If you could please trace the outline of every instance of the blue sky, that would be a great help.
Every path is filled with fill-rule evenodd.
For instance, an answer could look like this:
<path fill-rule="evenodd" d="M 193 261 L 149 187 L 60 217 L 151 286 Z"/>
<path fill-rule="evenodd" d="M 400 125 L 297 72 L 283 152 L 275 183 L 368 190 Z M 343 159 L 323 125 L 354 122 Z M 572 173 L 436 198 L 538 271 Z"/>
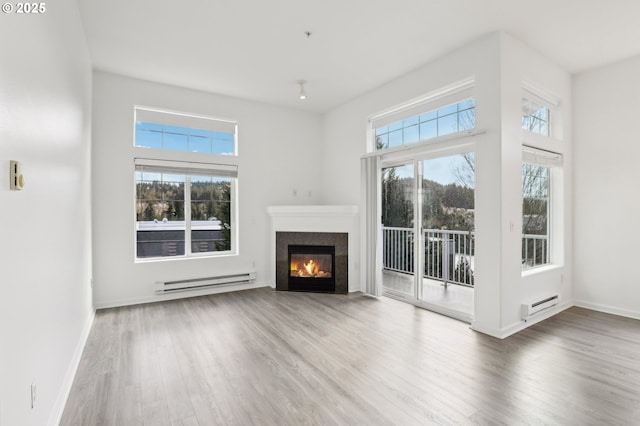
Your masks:
<path fill-rule="evenodd" d="M 223 155 L 234 155 L 234 135 L 230 133 L 173 126 L 144 122 L 137 121 L 135 129 L 135 145 L 141 147 L 192 152 L 209 153 Z"/>

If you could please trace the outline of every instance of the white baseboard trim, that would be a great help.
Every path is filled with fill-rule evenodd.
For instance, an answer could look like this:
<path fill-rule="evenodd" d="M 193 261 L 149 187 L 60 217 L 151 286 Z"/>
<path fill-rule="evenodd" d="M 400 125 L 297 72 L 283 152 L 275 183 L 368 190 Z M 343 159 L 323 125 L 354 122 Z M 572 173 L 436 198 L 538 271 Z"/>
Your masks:
<path fill-rule="evenodd" d="M 150 303 L 194 297 L 243 290 L 265 287 L 271 287 L 270 283 L 266 281 L 255 281 L 257 282 L 228 285 L 203 289 L 178 292 L 169 294 L 155 295 L 156 294 L 142 297 L 101 301 L 96 301 L 95 304 L 96 309 L 102 309 L 148 303 Z"/>
<path fill-rule="evenodd" d="M 470 329 L 474 331 L 482 333 L 490 336 L 498 338 L 502 338 L 501 333 L 499 329 L 495 329 L 491 327 L 488 327 L 482 324 L 476 323 L 478 322 L 473 321 L 470 326 Z"/>
<path fill-rule="evenodd" d="M 501 331 L 501 335 L 503 339 L 510 336 L 531 326 L 547 319 L 575 305 L 574 304 L 573 301 L 567 301 L 560 304 L 552 308 L 531 317 L 525 321 L 523 320 L 517 322 L 507 327 L 504 327 Z"/>
<path fill-rule="evenodd" d="M 55 426 L 59 425 L 61 419 L 79 366 L 80 361 L 94 321 L 96 312 L 93 307 L 86 321 L 72 358 L 66 373 L 64 377 L 62 385 L 59 391 L 47 424 L 50 426 Z"/>
<path fill-rule="evenodd" d="M 575 306 L 596 311 L 640 320 L 640 311 L 634 311 L 626 309 L 595 303 L 579 300 L 574 301 Z"/>
<path fill-rule="evenodd" d="M 575 305 L 572 300 L 560 304 L 548 310 L 541 312 L 525 321 L 521 320 L 506 327 L 499 329 L 488 328 L 478 324 L 472 323 L 471 329 L 500 339 L 504 339 L 525 329 L 533 325 L 549 318 Z"/>

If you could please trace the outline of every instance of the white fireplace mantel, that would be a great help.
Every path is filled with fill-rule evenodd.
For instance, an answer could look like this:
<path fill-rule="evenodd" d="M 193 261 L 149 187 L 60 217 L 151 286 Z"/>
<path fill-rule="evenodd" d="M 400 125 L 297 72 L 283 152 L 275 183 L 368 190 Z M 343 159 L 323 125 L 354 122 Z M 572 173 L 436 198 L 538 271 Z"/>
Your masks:
<path fill-rule="evenodd" d="M 342 205 L 318 205 L 314 206 L 267 206 L 267 212 L 271 219 L 271 274 L 273 285 L 275 287 L 275 232 L 337 232 L 348 233 L 349 279 L 349 292 L 360 291 L 359 267 L 360 255 L 359 247 L 360 243 L 359 234 L 359 211 L 358 206 Z"/>
<path fill-rule="evenodd" d="M 326 205 L 313 205 L 311 206 L 273 206 L 267 207 L 268 214 L 272 217 L 299 217 L 303 216 L 326 217 L 338 217 L 342 216 L 347 217 L 358 217 L 358 206 Z"/>

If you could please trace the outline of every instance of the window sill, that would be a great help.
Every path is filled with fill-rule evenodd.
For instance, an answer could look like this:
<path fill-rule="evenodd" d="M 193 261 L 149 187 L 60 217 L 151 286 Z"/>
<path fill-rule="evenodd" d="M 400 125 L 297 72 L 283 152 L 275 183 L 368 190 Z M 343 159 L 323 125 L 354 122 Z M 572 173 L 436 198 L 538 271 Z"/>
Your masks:
<path fill-rule="evenodd" d="M 181 256 L 170 256 L 158 258 L 152 258 L 134 259 L 134 264 L 144 264 L 160 262 L 184 261 L 188 260 L 207 259 L 211 259 L 226 258 L 236 256 L 239 254 L 235 252 L 226 252 L 228 253 L 211 255 L 205 254 L 201 255 Z"/>
<path fill-rule="evenodd" d="M 521 276 L 524 278 L 535 275 L 547 273 L 558 270 L 562 269 L 564 265 L 552 264 L 548 264 L 546 265 L 539 266 L 523 270 Z"/>

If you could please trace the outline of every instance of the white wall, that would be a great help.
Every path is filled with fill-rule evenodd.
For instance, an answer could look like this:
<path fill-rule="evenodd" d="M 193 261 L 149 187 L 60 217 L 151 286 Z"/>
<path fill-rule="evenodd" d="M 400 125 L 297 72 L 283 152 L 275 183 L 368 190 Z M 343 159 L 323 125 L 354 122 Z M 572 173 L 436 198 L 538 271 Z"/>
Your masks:
<path fill-rule="evenodd" d="M 574 177 L 575 187 L 575 234 L 574 245 L 575 303 L 580 306 L 640 319 L 640 289 L 637 271 L 638 242 L 640 237 L 636 223 L 640 215 L 640 199 L 638 193 L 636 173 L 640 156 L 640 145 L 635 134 L 635 125 L 640 115 L 640 56 L 622 62 L 579 74 L 574 77 L 575 163 Z"/>
<path fill-rule="evenodd" d="M 66 0 L 48 4 L 47 12 L 41 15 L 2 14 L 0 28 L 0 39 L 3 43 L 0 53 L 0 177 L 0 272 L 0 422 L 3 426 L 56 424 L 63 408 L 93 313 L 91 302 L 90 146 L 91 66 L 76 1 Z M 22 191 L 9 191 L 9 159 L 22 161 L 26 185 Z M 35 379 L 37 387 L 36 407 L 30 409 L 30 385 Z"/>
<path fill-rule="evenodd" d="M 308 205 L 321 203 L 320 190 L 321 117 L 317 114 L 297 111 L 165 85 L 148 82 L 97 71 L 94 75 L 93 169 L 94 299 L 97 307 L 111 306 L 159 300 L 168 297 L 153 295 L 154 281 L 209 276 L 248 270 L 257 270 L 257 285 L 273 285 L 269 276 L 270 226 L 266 209 L 269 205 Z M 238 120 L 239 146 L 239 255 L 214 258 L 187 259 L 134 263 L 134 247 L 133 120 L 134 104 Z M 200 161 L 211 161 L 207 154 L 200 154 Z M 194 296 L 197 292 L 187 292 L 181 296 Z"/>
<path fill-rule="evenodd" d="M 327 113 L 324 119 L 324 158 L 323 165 L 324 199 L 330 204 L 355 204 L 360 202 L 360 159 L 367 151 L 367 121 L 370 116 L 469 77 L 475 77 L 474 95 L 477 107 L 477 129 L 486 133 L 474 138 L 476 157 L 476 280 L 474 329 L 502 338 L 528 325 L 520 321 L 519 310 L 521 303 L 546 291 L 562 291 L 563 299 L 570 302 L 571 292 L 568 283 L 561 290 L 559 277 L 565 273 L 564 282 L 571 283 L 569 257 L 564 255 L 563 265 L 553 271 L 540 273 L 535 276 L 546 283 L 548 277 L 555 277 L 552 284 L 533 284 L 536 279 L 522 278 L 520 259 L 521 235 L 521 160 L 522 132 L 520 128 L 522 80 L 526 78 L 533 80 L 564 97 L 570 110 L 570 76 L 507 34 L 493 33 L 479 39 L 417 70 L 390 82 Z M 562 231 L 565 239 L 571 240 L 570 225 Z M 571 145 L 570 131 L 565 131 L 565 143 Z M 571 204 L 569 198 L 565 203 L 569 213 Z M 514 221 L 514 233 L 509 229 Z M 563 124 L 570 127 L 570 119 Z"/>
<path fill-rule="evenodd" d="M 502 235 L 502 335 L 506 336 L 525 327 L 521 320 L 520 304 L 538 300 L 557 293 L 560 297 L 560 306 L 549 313 L 570 307 L 573 303 L 572 274 L 572 142 L 572 108 L 571 75 L 508 34 L 501 34 L 501 73 L 502 149 L 502 190 L 503 196 L 502 211 L 504 231 Z M 552 266 L 531 269 L 523 273 L 521 269 L 522 191 L 522 144 L 563 154 L 563 169 L 552 171 L 552 241 Z M 553 107 L 550 120 L 553 131 L 550 138 L 540 137 L 521 129 L 522 96 L 532 97 L 522 89 L 525 81 L 540 89 L 541 95 L 558 101 L 559 105 Z M 529 322 L 530 325 L 548 316 L 542 315 Z M 514 230 L 509 228 L 514 223 Z"/>

